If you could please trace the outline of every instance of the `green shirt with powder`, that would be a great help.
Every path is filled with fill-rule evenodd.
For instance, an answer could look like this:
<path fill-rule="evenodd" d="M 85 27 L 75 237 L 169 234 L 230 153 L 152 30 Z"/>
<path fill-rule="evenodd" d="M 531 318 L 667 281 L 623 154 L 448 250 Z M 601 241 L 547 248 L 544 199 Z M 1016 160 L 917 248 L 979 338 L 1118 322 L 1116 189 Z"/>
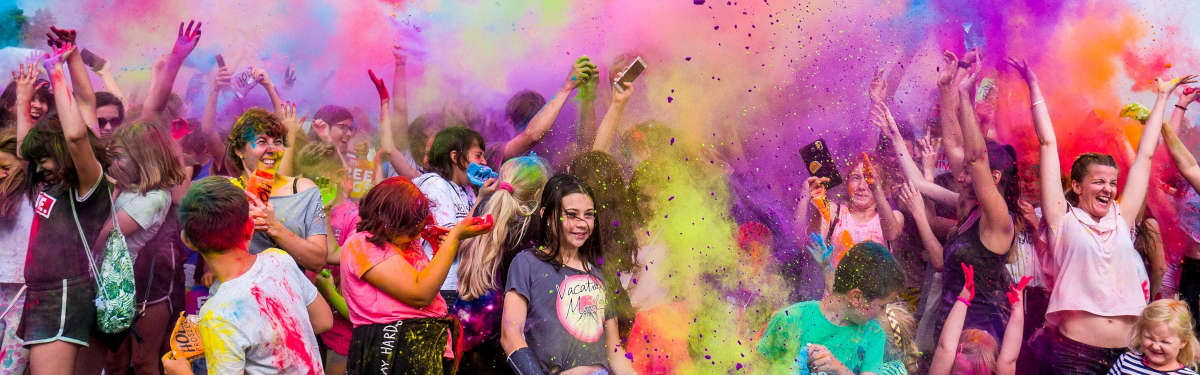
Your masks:
<path fill-rule="evenodd" d="M 878 373 L 883 361 L 886 336 L 877 321 L 873 320 L 864 325 L 853 325 L 839 326 L 829 322 L 819 308 L 819 301 L 806 301 L 792 305 L 774 314 L 758 346 L 758 351 L 769 363 L 769 374 L 796 374 L 799 369 L 798 357 L 800 351 L 807 344 L 818 344 L 827 347 L 841 363 L 855 373 L 870 372 Z"/>

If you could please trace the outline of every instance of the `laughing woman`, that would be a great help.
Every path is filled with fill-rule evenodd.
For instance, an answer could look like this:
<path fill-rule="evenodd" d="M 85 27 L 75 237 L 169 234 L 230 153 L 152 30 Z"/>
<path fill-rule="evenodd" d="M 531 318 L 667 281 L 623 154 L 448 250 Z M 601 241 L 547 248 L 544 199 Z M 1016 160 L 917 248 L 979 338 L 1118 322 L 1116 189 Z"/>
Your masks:
<path fill-rule="evenodd" d="M 1051 247 L 1057 281 L 1051 293 L 1047 314 L 1047 325 L 1029 343 L 1039 355 L 1040 373 L 1102 373 L 1125 351 L 1139 315 L 1149 300 L 1148 277 L 1145 267 L 1135 247 L 1131 229 L 1147 196 L 1151 166 L 1151 157 L 1156 147 L 1167 100 L 1179 85 L 1193 82 L 1195 77 L 1191 75 L 1167 82 L 1155 81 L 1156 100 L 1140 139 L 1137 154 L 1127 173 L 1124 192 L 1117 198 L 1118 169 L 1113 156 L 1088 152 L 1077 157 L 1072 164 L 1068 189 L 1063 192 L 1055 133 L 1036 77 L 1025 63 L 1009 60 L 1029 85 L 1034 122 L 1040 142 L 1041 189 L 1044 219 L 1048 226 L 1047 239 Z"/>

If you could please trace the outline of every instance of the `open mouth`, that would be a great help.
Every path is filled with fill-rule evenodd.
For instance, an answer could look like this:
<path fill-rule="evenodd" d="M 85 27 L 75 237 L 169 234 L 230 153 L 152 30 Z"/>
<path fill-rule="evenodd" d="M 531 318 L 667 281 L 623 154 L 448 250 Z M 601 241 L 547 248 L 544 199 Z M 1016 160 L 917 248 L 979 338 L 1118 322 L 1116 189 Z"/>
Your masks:
<path fill-rule="evenodd" d="M 1098 207 L 1103 208 L 1104 208 L 1108 207 L 1112 200 L 1112 198 L 1107 196 L 1097 196 L 1096 199 L 1096 203 Z"/>

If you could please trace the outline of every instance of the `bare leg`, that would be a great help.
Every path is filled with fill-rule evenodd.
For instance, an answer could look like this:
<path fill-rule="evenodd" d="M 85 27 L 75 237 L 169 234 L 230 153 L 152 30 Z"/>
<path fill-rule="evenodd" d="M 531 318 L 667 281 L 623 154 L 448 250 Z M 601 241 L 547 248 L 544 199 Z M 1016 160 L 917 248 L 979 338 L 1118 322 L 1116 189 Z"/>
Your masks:
<path fill-rule="evenodd" d="M 73 373 L 75 358 L 81 346 L 62 341 L 55 341 L 48 343 L 35 345 L 30 347 L 30 374 L 35 375 L 67 375 Z"/>

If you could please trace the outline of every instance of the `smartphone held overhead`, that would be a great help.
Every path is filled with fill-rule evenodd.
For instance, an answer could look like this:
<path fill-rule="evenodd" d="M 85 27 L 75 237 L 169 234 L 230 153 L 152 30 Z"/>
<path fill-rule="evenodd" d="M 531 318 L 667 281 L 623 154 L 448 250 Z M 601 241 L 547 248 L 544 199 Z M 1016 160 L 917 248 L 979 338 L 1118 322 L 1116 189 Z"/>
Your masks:
<path fill-rule="evenodd" d="M 646 65 L 643 60 L 639 56 L 629 65 L 622 71 L 620 78 L 618 82 L 623 84 L 626 83 L 631 83 L 639 77 L 643 73 L 646 68 Z"/>

